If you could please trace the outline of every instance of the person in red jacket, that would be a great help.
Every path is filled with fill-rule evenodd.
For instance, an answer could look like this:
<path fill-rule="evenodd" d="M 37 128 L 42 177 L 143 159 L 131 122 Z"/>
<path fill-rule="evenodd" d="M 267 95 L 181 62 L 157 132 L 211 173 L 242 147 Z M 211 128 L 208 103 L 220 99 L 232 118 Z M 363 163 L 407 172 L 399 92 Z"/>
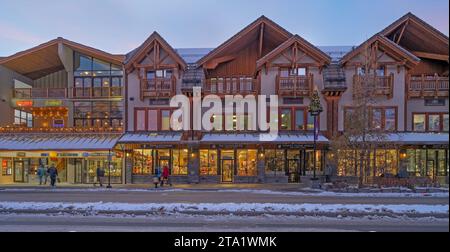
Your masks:
<path fill-rule="evenodd" d="M 166 184 L 168 184 L 172 185 L 169 182 L 169 168 L 166 166 L 164 166 L 162 174 L 161 186 L 163 186 L 165 181 Z"/>

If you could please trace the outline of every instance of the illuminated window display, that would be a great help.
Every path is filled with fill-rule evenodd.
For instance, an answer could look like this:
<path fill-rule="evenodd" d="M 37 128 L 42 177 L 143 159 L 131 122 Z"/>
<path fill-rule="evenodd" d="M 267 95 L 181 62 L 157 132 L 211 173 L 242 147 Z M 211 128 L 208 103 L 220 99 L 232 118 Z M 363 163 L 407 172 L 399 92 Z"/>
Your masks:
<path fill-rule="evenodd" d="M 218 154 L 217 150 L 200 150 L 200 175 L 205 176 L 213 176 L 217 175 L 217 166 Z"/>

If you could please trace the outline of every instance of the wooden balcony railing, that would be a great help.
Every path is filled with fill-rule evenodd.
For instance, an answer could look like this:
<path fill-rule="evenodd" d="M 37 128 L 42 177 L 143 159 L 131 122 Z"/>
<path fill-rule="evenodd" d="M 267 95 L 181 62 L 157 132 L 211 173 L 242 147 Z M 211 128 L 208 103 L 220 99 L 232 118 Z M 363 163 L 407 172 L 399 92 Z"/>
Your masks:
<path fill-rule="evenodd" d="M 276 76 L 276 86 L 277 94 L 281 96 L 310 96 L 313 89 L 313 83 L 314 75 L 310 74 L 306 76 L 294 76 L 284 77 Z"/>
<path fill-rule="evenodd" d="M 80 88 L 74 87 L 76 88 L 17 88 L 13 90 L 13 98 L 20 99 L 63 99 L 72 98 L 76 99 L 99 98 L 115 98 L 123 96 L 123 87 L 112 87 L 84 88 Z"/>
<path fill-rule="evenodd" d="M 92 87 L 94 88 L 87 87 L 89 88 L 83 87 L 75 87 L 70 89 L 70 93 L 69 98 L 80 99 L 101 98 L 115 98 L 122 97 L 123 95 L 123 87 Z"/>
<path fill-rule="evenodd" d="M 218 78 L 206 79 L 203 88 L 203 93 L 206 95 L 210 94 L 221 95 L 252 95 L 250 94 L 257 95 L 259 92 L 259 81 L 256 79 L 244 77 L 230 77 L 228 78 Z"/>
<path fill-rule="evenodd" d="M 20 99 L 53 99 L 57 98 L 58 99 L 62 99 L 67 98 L 67 89 L 65 88 L 16 88 L 14 89 L 13 90 L 13 98 Z"/>
<path fill-rule="evenodd" d="M 145 79 L 141 80 L 140 85 L 141 93 L 141 100 L 142 100 L 147 97 L 155 98 L 156 97 L 161 97 L 168 98 L 174 96 L 176 93 L 176 81 L 175 77 L 171 77 L 173 78 L 165 78 Z"/>
<path fill-rule="evenodd" d="M 408 98 L 430 98 L 449 97 L 449 77 L 444 77 L 436 75 L 432 76 L 427 76 L 424 75 L 420 76 L 408 76 Z"/>
<path fill-rule="evenodd" d="M 363 89 L 366 87 L 368 91 L 374 91 L 373 95 L 380 96 L 387 96 L 388 98 L 392 98 L 394 93 L 393 88 L 394 76 L 395 75 L 391 74 L 387 76 L 376 76 L 372 75 L 368 76 L 354 75 L 353 82 L 353 94 L 355 95 L 359 92 L 357 91 Z M 364 81 L 369 81 L 366 86 L 362 86 L 364 83 Z"/>

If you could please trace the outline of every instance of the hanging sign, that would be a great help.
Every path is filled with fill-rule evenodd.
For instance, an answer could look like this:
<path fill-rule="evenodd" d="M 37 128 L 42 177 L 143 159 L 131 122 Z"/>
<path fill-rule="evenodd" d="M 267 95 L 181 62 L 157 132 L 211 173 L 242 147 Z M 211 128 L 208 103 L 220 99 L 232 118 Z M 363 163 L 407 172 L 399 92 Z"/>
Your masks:
<path fill-rule="evenodd" d="M 60 100 L 46 100 L 44 104 L 47 107 L 57 107 L 62 106 L 62 101 Z"/>
<path fill-rule="evenodd" d="M 25 101 L 16 101 L 16 106 L 19 107 L 32 107 L 33 105 L 33 101 L 27 100 Z"/>

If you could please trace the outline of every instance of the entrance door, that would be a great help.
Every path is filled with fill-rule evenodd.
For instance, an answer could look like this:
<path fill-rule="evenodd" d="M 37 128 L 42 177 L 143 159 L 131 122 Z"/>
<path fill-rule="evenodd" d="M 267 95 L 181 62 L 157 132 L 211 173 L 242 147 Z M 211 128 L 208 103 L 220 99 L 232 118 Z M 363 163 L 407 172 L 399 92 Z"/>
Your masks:
<path fill-rule="evenodd" d="M 288 182 L 291 183 L 299 183 L 300 181 L 300 168 L 299 170 L 300 160 L 298 159 L 292 159 L 288 160 Z"/>
<path fill-rule="evenodd" d="M 21 183 L 25 182 L 25 175 L 24 177 L 25 170 L 24 161 L 14 161 L 14 182 L 18 182 Z"/>
<path fill-rule="evenodd" d="M 163 158 L 160 158 L 159 162 L 159 166 L 161 170 L 162 173 L 163 170 L 165 166 L 166 168 L 166 166 L 170 168 L 169 164 L 170 158 L 166 158 L 162 157 Z"/>
<path fill-rule="evenodd" d="M 230 159 L 225 159 L 223 160 L 222 161 L 221 171 L 222 173 L 222 182 L 225 183 L 231 183 L 233 182 L 234 164 L 234 160 Z"/>
<path fill-rule="evenodd" d="M 82 184 L 83 182 L 83 159 L 74 159 L 72 160 L 75 172 L 75 183 L 78 184 Z"/>

